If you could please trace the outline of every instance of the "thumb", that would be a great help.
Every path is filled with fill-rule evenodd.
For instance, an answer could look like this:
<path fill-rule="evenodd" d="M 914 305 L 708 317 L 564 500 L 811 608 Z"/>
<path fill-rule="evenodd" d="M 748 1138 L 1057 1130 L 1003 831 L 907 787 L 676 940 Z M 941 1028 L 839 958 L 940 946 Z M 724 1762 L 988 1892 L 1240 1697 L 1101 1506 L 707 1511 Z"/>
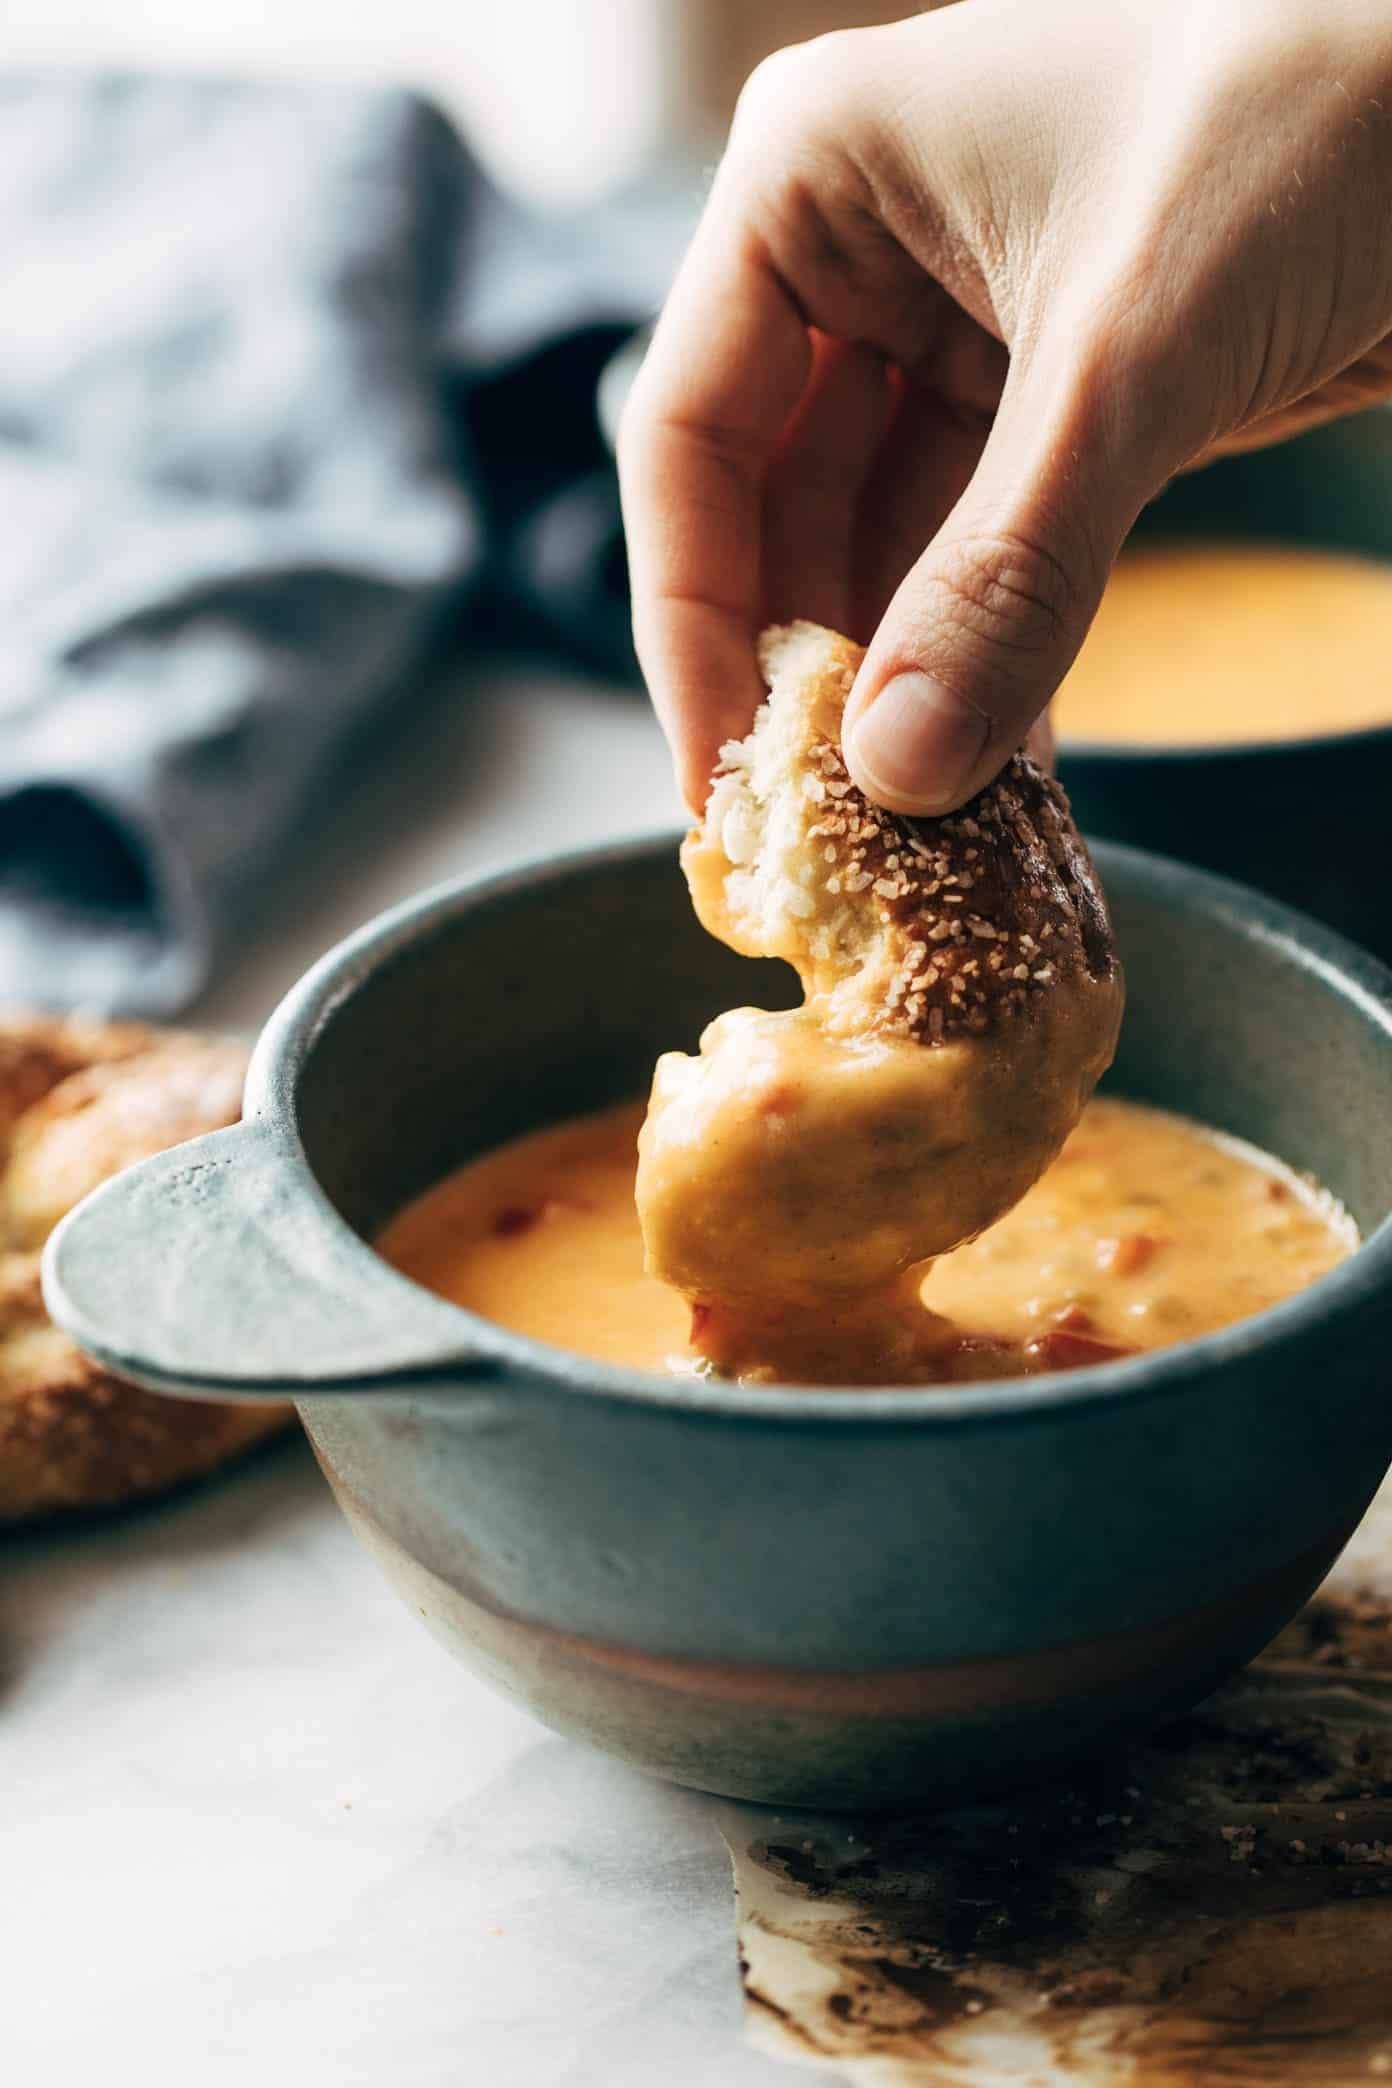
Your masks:
<path fill-rule="evenodd" d="M 1086 402 L 1077 373 L 1056 384 L 1019 378 L 1013 368 L 974 477 L 941 529 L 900 585 L 881 622 L 847 703 L 842 746 L 851 776 L 870 798 L 897 812 L 919 815 L 946 813 L 986 785 L 1039 719 L 1083 642 L 1117 553 L 1139 510 L 1166 477 L 1121 443 L 1113 410 Z M 1094 380 L 1086 392 L 1105 403 L 1108 387 Z"/>

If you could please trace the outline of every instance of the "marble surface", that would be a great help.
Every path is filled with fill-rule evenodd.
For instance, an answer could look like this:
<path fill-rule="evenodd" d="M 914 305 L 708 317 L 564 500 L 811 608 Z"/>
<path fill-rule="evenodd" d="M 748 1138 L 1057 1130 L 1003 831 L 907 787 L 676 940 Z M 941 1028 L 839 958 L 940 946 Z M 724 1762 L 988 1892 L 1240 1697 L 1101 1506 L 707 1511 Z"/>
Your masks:
<path fill-rule="evenodd" d="M 764 2088 L 786 2069 L 743 2045 L 728 1860 L 707 1801 L 646 1781 L 552 1737 L 470 1680 L 414 1623 L 349 1536 L 302 1442 L 293 1442 L 198 1495 L 80 1533 L 29 1539 L 0 1553 L 0 2075 L 17 2088 L 139 2082 L 150 2088 L 483 2088 L 647 2088 L 654 2081 Z"/>
<path fill-rule="evenodd" d="M 551 1737 L 468 1678 L 411 1620 L 350 1536 L 302 1442 L 290 1442 L 206 1488 L 136 1515 L 0 1543 L 0 2078 L 18 2088 L 138 2081 L 146 2088 L 379 2088 L 546 2088 L 701 2083 L 760 2088 L 787 2070 L 743 2046 L 728 1857 L 706 1801 L 649 1782 Z M 254 1028 L 311 957 L 364 918 L 424 884 L 518 856 L 677 820 L 679 808 L 660 737 L 638 695 L 482 668 L 450 675 L 400 732 L 389 729 L 307 833 L 300 872 L 268 909 L 262 936 L 198 1013 L 208 1025 Z"/>
<path fill-rule="evenodd" d="M 217 1483 L 139 1513 L 0 1542 L 0 2079 L 19 2088 L 245 2088 L 776 2088 L 806 2067 L 854 2084 L 1295 2081 L 1341 2088 L 1392 2067 L 1392 1593 L 1379 1592 L 1392 1538 L 1367 1528 L 1336 1603 L 1295 1631 L 1274 1669 L 1141 1769 L 1129 1813 L 1091 1791 L 1018 1812 L 878 1825 L 773 1816 L 663 1787 L 549 1735 L 465 1675 L 414 1623 L 349 1536 L 301 1440 L 290 1440 Z M 660 738 L 635 696 L 482 666 L 450 675 L 307 821 L 303 864 L 266 912 L 262 934 L 199 1012 L 209 1025 L 253 1028 L 308 960 L 357 921 L 429 881 L 551 847 L 661 825 L 679 815 Z M 1198 1976 L 1229 1949 L 1235 1912 L 1260 1978 Z M 975 1907 L 973 1949 L 942 1925 L 947 1904 Z M 1176 2028 L 1157 2073 L 1145 2041 L 1157 2022 Z M 1341 1805 L 1343 1755 L 1374 1735 Z M 1172 2001 L 1199 1977 L 1200 2021 Z M 1034 1939 L 1009 1928 L 1027 1905 Z"/>

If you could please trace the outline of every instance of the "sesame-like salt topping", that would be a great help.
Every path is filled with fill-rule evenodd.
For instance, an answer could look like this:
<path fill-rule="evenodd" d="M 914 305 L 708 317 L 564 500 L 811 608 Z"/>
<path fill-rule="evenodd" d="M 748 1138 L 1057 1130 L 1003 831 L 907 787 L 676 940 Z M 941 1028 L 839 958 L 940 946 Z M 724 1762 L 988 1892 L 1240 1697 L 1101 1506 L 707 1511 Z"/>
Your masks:
<path fill-rule="evenodd" d="M 827 892 L 852 895 L 880 911 L 894 965 L 876 1027 L 881 1033 L 916 1036 L 931 1046 L 1026 1014 L 1039 997 L 1058 982 L 1084 974 L 1098 980 L 1115 972 L 1116 959 L 1104 902 L 1061 789 L 1027 757 L 1017 754 L 991 784 L 959 812 L 940 819 L 909 820 L 875 806 L 852 784 L 836 745 L 820 738 L 809 751 L 809 764 L 824 786 L 809 835 L 821 840 Z"/>

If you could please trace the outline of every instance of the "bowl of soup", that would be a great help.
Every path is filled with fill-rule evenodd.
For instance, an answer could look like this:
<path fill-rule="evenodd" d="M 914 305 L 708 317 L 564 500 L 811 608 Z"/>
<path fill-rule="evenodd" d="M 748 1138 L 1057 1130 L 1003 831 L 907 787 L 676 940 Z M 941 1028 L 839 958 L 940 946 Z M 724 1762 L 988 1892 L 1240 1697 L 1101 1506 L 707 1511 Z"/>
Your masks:
<path fill-rule="evenodd" d="M 1392 956 L 1392 916 L 1385 902 L 1392 859 L 1392 411 L 1380 408 L 1278 447 L 1224 460 L 1174 482 L 1142 517 L 1113 575 L 1099 618 L 1055 704 L 1060 773 L 1085 831 L 1175 855 L 1251 883 L 1327 921 L 1384 956 Z"/>
<path fill-rule="evenodd" d="M 1030 1779 L 1181 1712 L 1271 1637 L 1315 1586 L 1359 1519 L 1392 1454 L 1386 1361 L 1392 1317 L 1392 981 L 1375 961 L 1275 903 L 1183 867 L 1113 846 L 1097 850 L 1129 976 L 1129 1007 L 1114 1075 L 1051 1173 L 1000 1226 L 931 1271 L 925 1295 L 952 1332 L 937 1369 L 914 1385 L 739 1382 L 701 1370 L 679 1302 L 645 1285 L 631 1209 L 632 1137 L 654 1060 L 736 1001 L 791 1005 L 792 975 L 738 958 L 696 926 L 670 835 L 453 886 L 384 916 L 329 955 L 289 994 L 256 1049 L 242 1124 L 129 1171 L 70 1216 L 47 1251 L 46 1290 L 56 1319 L 120 1373 L 179 1396 L 293 1397 L 346 1517 L 411 1608 L 474 1672 L 561 1730 L 682 1783 L 771 1802 L 866 1807 L 920 1802 Z"/>

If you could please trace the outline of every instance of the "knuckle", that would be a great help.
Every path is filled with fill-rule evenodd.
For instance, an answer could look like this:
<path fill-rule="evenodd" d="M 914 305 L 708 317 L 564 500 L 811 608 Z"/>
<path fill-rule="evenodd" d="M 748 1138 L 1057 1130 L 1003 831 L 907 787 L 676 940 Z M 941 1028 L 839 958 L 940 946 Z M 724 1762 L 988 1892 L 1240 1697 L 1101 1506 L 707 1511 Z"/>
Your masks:
<path fill-rule="evenodd" d="M 752 136 L 765 135 L 771 129 L 784 129 L 790 121 L 796 122 L 810 100 L 813 86 L 806 45 L 791 45 L 776 51 L 759 63 L 746 80 L 737 100 L 732 137 L 741 142 Z"/>
<path fill-rule="evenodd" d="M 738 98 L 732 136 L 737 143 L 752 143 L 773 133 L 784 135 L 824 129 L 842 106 L 848 80 L 863 69 L 860 63 L 865 31 L 841 30 L 783 47 L 761 61 L 750 74 Z"/>
<path fill-rule="evenodd" d="M 934 575 L 939 588 L 950 599 L 956 623 L 978 644 L 1007 657 L 1018 656 L 1023 666 L 1071 649 L 1084 625 L 1091 598 L 1091 588 L 1076 576 L 1070 564 L 1042 542 L 1014 529 L 960 538 L 951 545 Z"/>

